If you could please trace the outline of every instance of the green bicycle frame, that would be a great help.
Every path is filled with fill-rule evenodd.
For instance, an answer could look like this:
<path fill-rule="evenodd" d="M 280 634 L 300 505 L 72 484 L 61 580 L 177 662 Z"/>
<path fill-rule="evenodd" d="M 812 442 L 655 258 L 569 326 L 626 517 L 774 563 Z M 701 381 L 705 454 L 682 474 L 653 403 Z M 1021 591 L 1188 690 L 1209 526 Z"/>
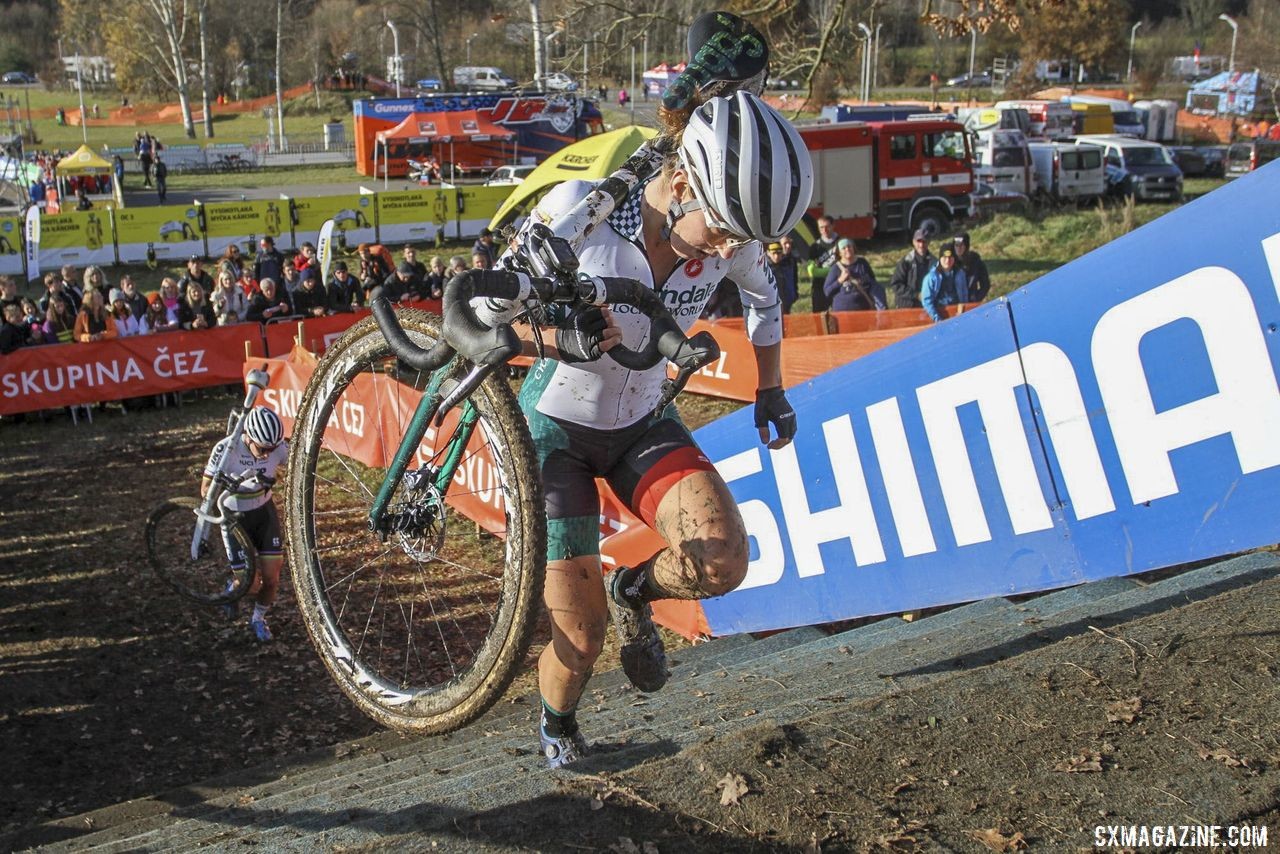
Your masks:
<path fill-rule="evenodd" d="M 444 379 L 451 371 L 453 362 L 436 371 L 416 408 L 369 512 L 371 531 L 382 531 L 385 514 L 397 484 L 401 481 L 437 410 L 442 399 L 439 389 Z M 440 496 L 444 496 L 478 422 L 479 412 L 470 400 L 466 399 L 462 403 L 459 422 L 448 442 L 443 462 L 435 474 L 434 485 Z"/>

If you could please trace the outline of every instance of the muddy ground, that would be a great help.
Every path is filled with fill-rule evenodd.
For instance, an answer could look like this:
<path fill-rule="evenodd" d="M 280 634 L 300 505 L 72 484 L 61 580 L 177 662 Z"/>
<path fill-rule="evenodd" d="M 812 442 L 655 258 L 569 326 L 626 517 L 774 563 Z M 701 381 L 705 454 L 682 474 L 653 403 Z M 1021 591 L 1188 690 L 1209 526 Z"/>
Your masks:
<path fill-rule="evenodd" d="M 942 682 L 865 703 L 838 703 L 791 727 L 768 724 L 615 774 L 564 778 L 563 795 L 458 827 L 469 848 L 620 851 L 825 850 L 1080 850 L 1092 848 L 1097 824 L 1266 825 L 1272 849 L 1280 841 L 1280 579 L 1022 655 Z M 163 497 L 189 490 L 233 400 L 213 397 L 178 410 L 99 414 L 94 424 L 0 424 L 0 728 L 5 734 L 7 766 L 0 788 L 0 834 L 371 734 L 376 729 L 332 687 L 293 609 L 287 581 L 272 620 L 278 641 L 264 648 L 251 643 L 245 626 L 183 603 L 146 570 L 140 535 L 147 508 Z M 387 850 L 413 849 L 412 839 L 386 840 Z"/>

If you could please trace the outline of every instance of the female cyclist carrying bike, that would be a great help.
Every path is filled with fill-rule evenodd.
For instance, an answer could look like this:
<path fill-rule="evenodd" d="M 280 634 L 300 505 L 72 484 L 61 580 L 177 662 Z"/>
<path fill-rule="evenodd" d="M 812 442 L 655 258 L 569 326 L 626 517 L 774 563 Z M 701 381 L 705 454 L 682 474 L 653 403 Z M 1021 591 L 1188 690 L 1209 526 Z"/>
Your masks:
<path fill-rule="evenodd" d="M 228 489 L 221 501 L 223 512 L 236 512 L 258 555 L 258 577 L 249 595 L 256 593 L 250 627 L 257 641 L 265 644 L 273 639 L 264 616 L 276 598 L 282 562 L 282 546 L 279 519 L 273 500 L 272 489 L 276 479 L 276 470 L 287 461 L 288 448 L 280 418 L 273 410 L 256 406 L 246 413 L 242 435 L 233 445 L 231 436 L 225 437 L 216 444 L 205 467 L 201 485 L 201 498 L 205 496 L 219 478 Z M 246 552 L 224 526 L 223 537 L 230 568 L 242 571 L 246 564 Z M 236 602 L 224 606 L 232 617 L 236 612 Z"/>
<path fill-rule="evenodd" d="M 632 348 L 642 346 L 650 324 L 639 312 L 588 308 L 560 318 L 545 334 L 546 356 L 532 367 L 519 395 L 541 467 L 548 519 L 545 600 L 552 621 L 552 639 L 539 658 L 542 750 L 551 769 L 576 761 L 588 750 L 575 718 L 576 706 L 602 647 L 609 614 L 622 641 L 621 660 L 627 676 L 642 692 L 660 690 L 668 676 L 662 642 L 653 624 L 649 602 L 661 599 L 699 599 L 730 593 L 745 577 L 748 561 L 747 534 L 730 491 L 671 407 L 654 414 L 666 368 L 630 371 L 611 359 L 607 352 L 620 343 Z M 807 149 L 791 124 L 755 95 L 740 91 L 728 97 L 714 97 L 695 109 L 683 125 L 665 130 L 681 143 L 654 177 L 638 186 L 578 248 L 581 273 L 632 278 L 657 291 L 683 329 L 689 329 L 722 278 L 738 285 L 759 367 L 755 419 L 761 440 L 774 449 L 789 443 L 796 431 L 795 416 L 782 391 L 780 370 L 781 304 L 759 241 L 775 240 L 790 231 L 806 210 L 812 190 L 812 168 Z M 597 477 L 603 477 L 622 500 L 666 541 L 666 547 L 636 567 L 620 567 L 601 580 Z M 528 222 L 552 223 L 593 188 L 579 180 L 557 186 L 538 204 Z M 477 313 L 487 322 L 510 321 L 518 307 L 492 300 L 476 301 Z"/>

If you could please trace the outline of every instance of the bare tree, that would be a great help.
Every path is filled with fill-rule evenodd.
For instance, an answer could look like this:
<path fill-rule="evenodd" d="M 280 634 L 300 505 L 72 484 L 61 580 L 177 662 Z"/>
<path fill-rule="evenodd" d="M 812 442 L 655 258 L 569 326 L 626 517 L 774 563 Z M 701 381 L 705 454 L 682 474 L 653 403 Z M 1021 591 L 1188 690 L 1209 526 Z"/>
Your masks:
<path fill-rule="evenodd" d="M 62 0 L 62 30 L 70 36 L 82 31 L 87 21 L 96 24 L 88 30 L 101 35 L 107 53 L 116 65 L 118 77 L 121 69 L 129 69 L 128 79 L 121 82 L 146 83 L 161 81 L 177 93 L 186 137 L 195 138 L 195 130 L 191 112 L 186 54 L 189 7 L 188 0 L 120 0 L 112 8 L 110 15 L 103 15 L 102 8 L 88 0 Z"/>
<path fill-rule="evenodd" d="M 282 78 L 283 26 L 285 0 L 276 0 L 276 13 L 275 61 L 274 65 L 275 75 L 275 94 L 277 118 L 277 148 L 283 150 L 285 146 L 284 118 L 282 89 L 283 85 Z"/>
<path fill-rule="evenodd" d="M 206 138 L 214 138 L 214 128 L 210 97 L 210 73 L 207 48 L 208 38 L 208 0 L 197 0 L 198 5 L 200 68 L 202 91 L 202 101 L 204 132 Z"/>
<path fill-rule="evenodd" d="M 167 51 L 163 56 L 172 74 L 179 101 L 185 136 L 194 139 L 196 135 L 191 110 L 186 58 L 184 49 L 189 13 L 188 0 L 144 0 L 143 4 L 159 24 L 161 32 L 167 46 Z"/>

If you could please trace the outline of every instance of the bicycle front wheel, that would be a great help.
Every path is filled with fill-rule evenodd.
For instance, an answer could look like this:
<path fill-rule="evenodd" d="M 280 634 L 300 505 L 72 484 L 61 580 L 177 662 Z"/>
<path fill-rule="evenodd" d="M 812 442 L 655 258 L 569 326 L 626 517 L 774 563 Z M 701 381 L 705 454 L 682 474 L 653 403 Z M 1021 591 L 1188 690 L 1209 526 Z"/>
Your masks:
<path fill-rule="evenodd" d="M 355 325 L 324 355 L 308 385 L 294 426 L 288 465 L 287 550 L 299 608 L 312 641 L 338 685 L 361 710 L 387 727 L 421 733 L 448 732 L 474 720 L 502 696 L 525 657 L 534 626 L 545 567 L 545 508 L 529 432 L 506 378 L 492 375 L 436 429 L 427 430 L 404 477 L 394 487 L 382 534 L 371 531 L 370 510 L 429 376 L 415 373 L 397 361 L 371 317 Z M 412 309 L 398 314 L 407 333 L 422 347 L 439 341 L 439 318 Z M 459 426 L 463 413 L 477 416 L 473 432 Z M 442 490 L 440 470 L 455 472 Z"/>
<path fill-rule="evenodd" d="M 145 542 L 149 562 L 156 574 L 183 596 L 200 603 L 213 605 L 235 601 L 245 595 L 252 583 L 256 566 L 256 550 L 242 526 L 233 524 L 230 529 L 232 535 L 244 550 L 246 557 L 245 566 L 234 571 L 230 569 L 220 530 L 217 526 L 210 526 L 207 535 L 197 548 L 197 557 L 192 558 L 191 549 L 197 519 L 193 513 L 200 503 L 195 498 L 180 497 L 161 502 L 148 516 L 145 529 Z"/>

